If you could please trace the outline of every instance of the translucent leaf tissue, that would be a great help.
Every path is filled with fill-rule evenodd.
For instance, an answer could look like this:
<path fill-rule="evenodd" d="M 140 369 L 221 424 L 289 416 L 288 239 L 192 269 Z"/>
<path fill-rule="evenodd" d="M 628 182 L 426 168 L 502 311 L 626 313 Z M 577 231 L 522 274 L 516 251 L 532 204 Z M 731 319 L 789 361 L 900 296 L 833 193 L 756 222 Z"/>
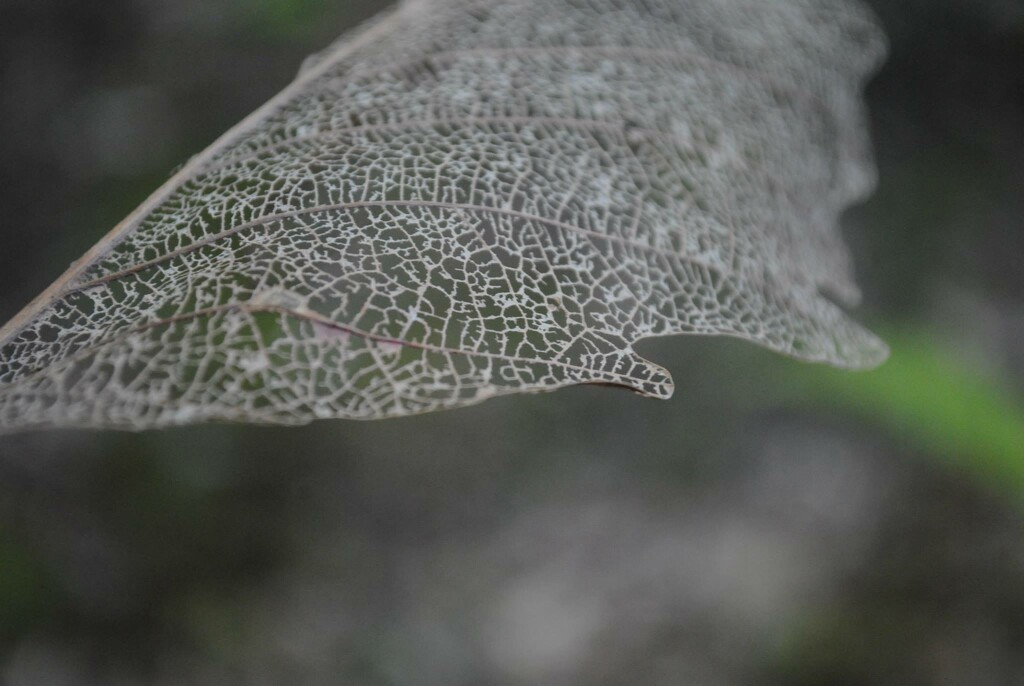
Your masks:
<path fill-rule="evenodd" d="M 375 419 L 461 406 L 503 394 L 552 390 L 575 384 L 612 384 L 664 399 L 674 391 L 668 372 L 634 353 L 635 341 L 672 334 L 729 335 L 799 358 L 851 368 L 869 368 L 886 358 L 886 346 L 841 311 L 860 297 L 837 225 L 842 210 L 871 192 L 875 179 L 860 90 L 885 53 L 885 40 L 870 14 L 856 0 L 409 0 L 309 60 L 293 84 L 197 156 L 0 331 L 0 427 L 7 430 L 52 426 L 142 429 L 214 420 L 298 425 L 319 418 Z"/>

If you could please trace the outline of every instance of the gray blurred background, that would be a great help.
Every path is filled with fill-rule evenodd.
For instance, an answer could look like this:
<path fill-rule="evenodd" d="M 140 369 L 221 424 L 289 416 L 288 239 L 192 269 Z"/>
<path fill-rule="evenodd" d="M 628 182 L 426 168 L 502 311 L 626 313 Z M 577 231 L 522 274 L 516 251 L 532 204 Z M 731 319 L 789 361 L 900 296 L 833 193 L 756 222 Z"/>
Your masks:
<path fill-rule="evenodd" d="M 644 345 L 643 354 L 673 370 L 679 391 L 666 403 L 598 387 L 495 400 L 466 410 L 377 423 L 327 422 L 292 430 L 215 426 L 139 434 L 56 432 L 0 437 L 0 685 L 108 684 L 697 685 L 1024 684 L 1024 3 L 1017 0 L 873 0 L 892 42 L 892 58 L 867 92 L 883 181 L 876 197 L 845 218 L 867 300 L 858 315 L 893 342 L 894 359 L 877 373 L 850 375 L 793 363 L 741 342 L 679 338 Z M 167 178 L 171 171 L 287 83 L 303 58 L 380 8 L 368 0 L 0 0 L 0 319 L 6 320 Z"/>

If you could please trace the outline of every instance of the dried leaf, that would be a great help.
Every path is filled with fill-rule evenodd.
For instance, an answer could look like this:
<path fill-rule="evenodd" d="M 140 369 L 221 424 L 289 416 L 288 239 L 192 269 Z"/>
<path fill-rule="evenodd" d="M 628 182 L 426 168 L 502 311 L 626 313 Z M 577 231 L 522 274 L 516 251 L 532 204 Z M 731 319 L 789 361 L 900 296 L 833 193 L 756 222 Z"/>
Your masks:
<path fill-rule="evenodd" d="M 383 418 L 469 404 L 497 395 L 592 383 L 622 386 L 663 399 L 674 389 L 669 373 L 632 351 L 638 339 L 680 333 L 737 336 L 803 359 L 859 369 L 880 363 L 887 349 L 821 293 L 852 306 L 859 298 L 836 217 L 875 183 L 859 90 L 884 53 L 884 39 L 857 0 L 411 0 L 307 61 L 296 82 L 194 159 L 0 332 L 0 425 L 148 428 L 212 419 L 295 424 L 322 417 Z"/>

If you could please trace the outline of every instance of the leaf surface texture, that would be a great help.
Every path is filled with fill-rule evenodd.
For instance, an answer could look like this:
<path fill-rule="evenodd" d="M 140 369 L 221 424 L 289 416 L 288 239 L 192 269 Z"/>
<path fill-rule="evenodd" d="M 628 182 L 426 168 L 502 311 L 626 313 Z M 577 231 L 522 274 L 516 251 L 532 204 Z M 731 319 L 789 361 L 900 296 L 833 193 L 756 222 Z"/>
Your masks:
<path fill-rule="evenodd" d="M 671 334 L 729 335 L 800 358 L 856 369 L 884 360 L 886 347 L 833 304 L 856 305 L 859 295 L 836 221 L 845 207 L 869 193 L 875 181 L 860 91 L 884 53 L 884 40 L 872 17 L 852 0 L 410 0 L 306 61 L 295 83 L 199 155 L 0 332 L 0 425 L 147 428 L 210 420 L 295 424 L 326 417 L 383 418 L 459 406 L 507 393 L 551 390 L 584 382 L 623 386 L 652 397 L 669 397 L 674 386 L 668 372 L 633 352 L 636 340 Z"/>

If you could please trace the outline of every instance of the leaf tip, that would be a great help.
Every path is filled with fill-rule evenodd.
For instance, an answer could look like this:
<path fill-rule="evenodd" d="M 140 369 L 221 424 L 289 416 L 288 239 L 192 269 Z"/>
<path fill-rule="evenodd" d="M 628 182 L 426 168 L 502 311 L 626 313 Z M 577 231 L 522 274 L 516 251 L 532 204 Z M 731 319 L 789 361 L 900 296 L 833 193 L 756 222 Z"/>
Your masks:
<path fill-rule="evenodd" d="M 590 382 L 594 384 L 620 387 L 628 389 L 644 397 L 666 400 L 674 396 L 675 384 L 669 371 L 663 367 L 639 356 L 634 353 L 630 353 L 623 363 L 627 370 L 613 379 L 600 379 Z"/>
<path fill-rule="evenodd" d="M 871 371 L 881 366 L 889 359 L 891 352 L 889 345 L 875 334 L 865 329 L 860 329 L 856 344 L 845 351 L 840 351 L 841 363 L 834 365 L 856 371 Z"/>

